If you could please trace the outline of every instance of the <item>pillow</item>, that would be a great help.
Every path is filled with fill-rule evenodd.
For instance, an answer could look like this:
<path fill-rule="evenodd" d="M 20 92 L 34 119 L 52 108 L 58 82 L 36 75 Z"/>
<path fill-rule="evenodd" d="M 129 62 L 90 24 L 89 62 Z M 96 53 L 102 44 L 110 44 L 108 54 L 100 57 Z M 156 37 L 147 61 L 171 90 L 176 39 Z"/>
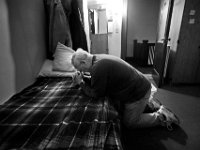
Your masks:
<path fill-rule="evenodd" d="M 75 51 L 69 47 L 68 47 L 64 45 L 59 42 L 58 43 L 54 54 L 53 67 L 53 71 L 63 71 L 72 72 L 76 71 L 76 70 L 71 63 L 71 61 L 72 55 Z"/>
<path fill-rule="evenodd" d="M 53 61 L 48 59 L 46 59 L 43 64 L 38 75 L 38 76 L 47 77 L 73 77 L 75 73 L 76 72 L 65 72 L 53 71 L 52 68 Z"/>

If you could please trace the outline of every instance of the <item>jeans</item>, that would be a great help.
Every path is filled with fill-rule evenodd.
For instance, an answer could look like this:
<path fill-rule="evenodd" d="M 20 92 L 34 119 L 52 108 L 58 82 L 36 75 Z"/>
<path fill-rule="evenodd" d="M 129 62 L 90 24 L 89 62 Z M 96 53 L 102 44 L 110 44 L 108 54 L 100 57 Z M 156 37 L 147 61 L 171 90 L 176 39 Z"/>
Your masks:
<path fill-rule="evenodd" d="M 137 101 L 132 103 L 126 104 L 125 105 L 123 120 L 124 124 L 128 127 L 130 128 L 151 127 L 156 126 L 160 124 L 160 120 L 157 112 L 149 113 L 144 113 L 144 110 L 147 104 L 153 105 L 153 103 L 151 101 L 153 100 L 153 96 L 156 92 L 157 91 L 156 87 L 152 85 L 151 89 L 148 91 L 144 97 Z M 157 107 L 159 106 L 154 106 Z"/>

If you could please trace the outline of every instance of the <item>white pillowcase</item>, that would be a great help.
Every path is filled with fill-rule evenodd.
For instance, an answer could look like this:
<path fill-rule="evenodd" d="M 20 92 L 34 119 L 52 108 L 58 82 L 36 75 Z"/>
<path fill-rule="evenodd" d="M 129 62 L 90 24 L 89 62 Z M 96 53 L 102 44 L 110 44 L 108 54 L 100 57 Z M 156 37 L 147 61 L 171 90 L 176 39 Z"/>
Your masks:
<path fill-rule="evenodd" d="M 71 63 L 71 59 L 73 54 L 75 51 L 69 47 L 68 47 L 64 45 L 59 42 L 58 43 L 54 54 L 53 67 L 53 71 L 57 71 L 72 72 L 76 71 L 76 70 Z"/>
<path fill-rule="evenodd" d="M 38 76 L 47 77 L 73 77 L 75 73 L 76 72 L 64 72 L 54 71 L 52 70 L 53 66 L 52 68 L 53 61 L 48 59 L 46 59 L 43 64 L 41 69 L 38 75 Z"/>

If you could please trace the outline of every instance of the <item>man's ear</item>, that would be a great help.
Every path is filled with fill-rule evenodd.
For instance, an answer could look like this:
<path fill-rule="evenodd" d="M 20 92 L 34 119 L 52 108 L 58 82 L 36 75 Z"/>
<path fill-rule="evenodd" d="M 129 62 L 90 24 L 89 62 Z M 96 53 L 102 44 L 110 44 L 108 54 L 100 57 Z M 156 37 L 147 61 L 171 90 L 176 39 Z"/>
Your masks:
<path fill-rule="evenodd" d="M 80 62 L 81 64 L 85 64 L 87 62 L 85 60 L 81 60 Z"/>

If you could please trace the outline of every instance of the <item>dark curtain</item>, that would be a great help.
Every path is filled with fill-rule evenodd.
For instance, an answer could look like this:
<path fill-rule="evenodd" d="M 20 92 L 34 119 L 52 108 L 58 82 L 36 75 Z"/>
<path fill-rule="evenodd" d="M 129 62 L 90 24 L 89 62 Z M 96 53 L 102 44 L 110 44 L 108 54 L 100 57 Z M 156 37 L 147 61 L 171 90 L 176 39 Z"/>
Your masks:
<path fill-rule="evenodd" d="M 73 44 L 73 49 L 75 49 L 75 50 L 80 47 L 86 50 L 87 50 L 87 44 L 86 37 L 83 25 L 83 18 L 84 20 L 83 16 L 82 19 L 80 16 L 82 7 L 80 7 L 80 3 L 77 3 L 81 1 L 79 0 L 72 0 L 72 3 L 71 4 L 72 10 L 69 18 L 70 22 L 70 28 Z"/>
<path fill-rule="evenodd" d="M 58 42 L 59 42 L 69 47 L 71 47 L 75 50 L 78 48 L 82 48 L 87 51 L 88 51 L 87 44 L 86 35 L 85 35 L 83 19 L 83 9 L 82 0 L 44 0 L 48 25 L 48 43 L 47 58 L 52 59 L 53 59 L 53 55 L 55 51 Z"/>
<path fill-rule="evenodd" d="M 91 28 L 92 35 L 93 34 L 95 34 L 95 29 L 94 16 L 94 11 L 90 9 L 89 11 L 90 15 L 90 23 L 89 21 Z"/>

